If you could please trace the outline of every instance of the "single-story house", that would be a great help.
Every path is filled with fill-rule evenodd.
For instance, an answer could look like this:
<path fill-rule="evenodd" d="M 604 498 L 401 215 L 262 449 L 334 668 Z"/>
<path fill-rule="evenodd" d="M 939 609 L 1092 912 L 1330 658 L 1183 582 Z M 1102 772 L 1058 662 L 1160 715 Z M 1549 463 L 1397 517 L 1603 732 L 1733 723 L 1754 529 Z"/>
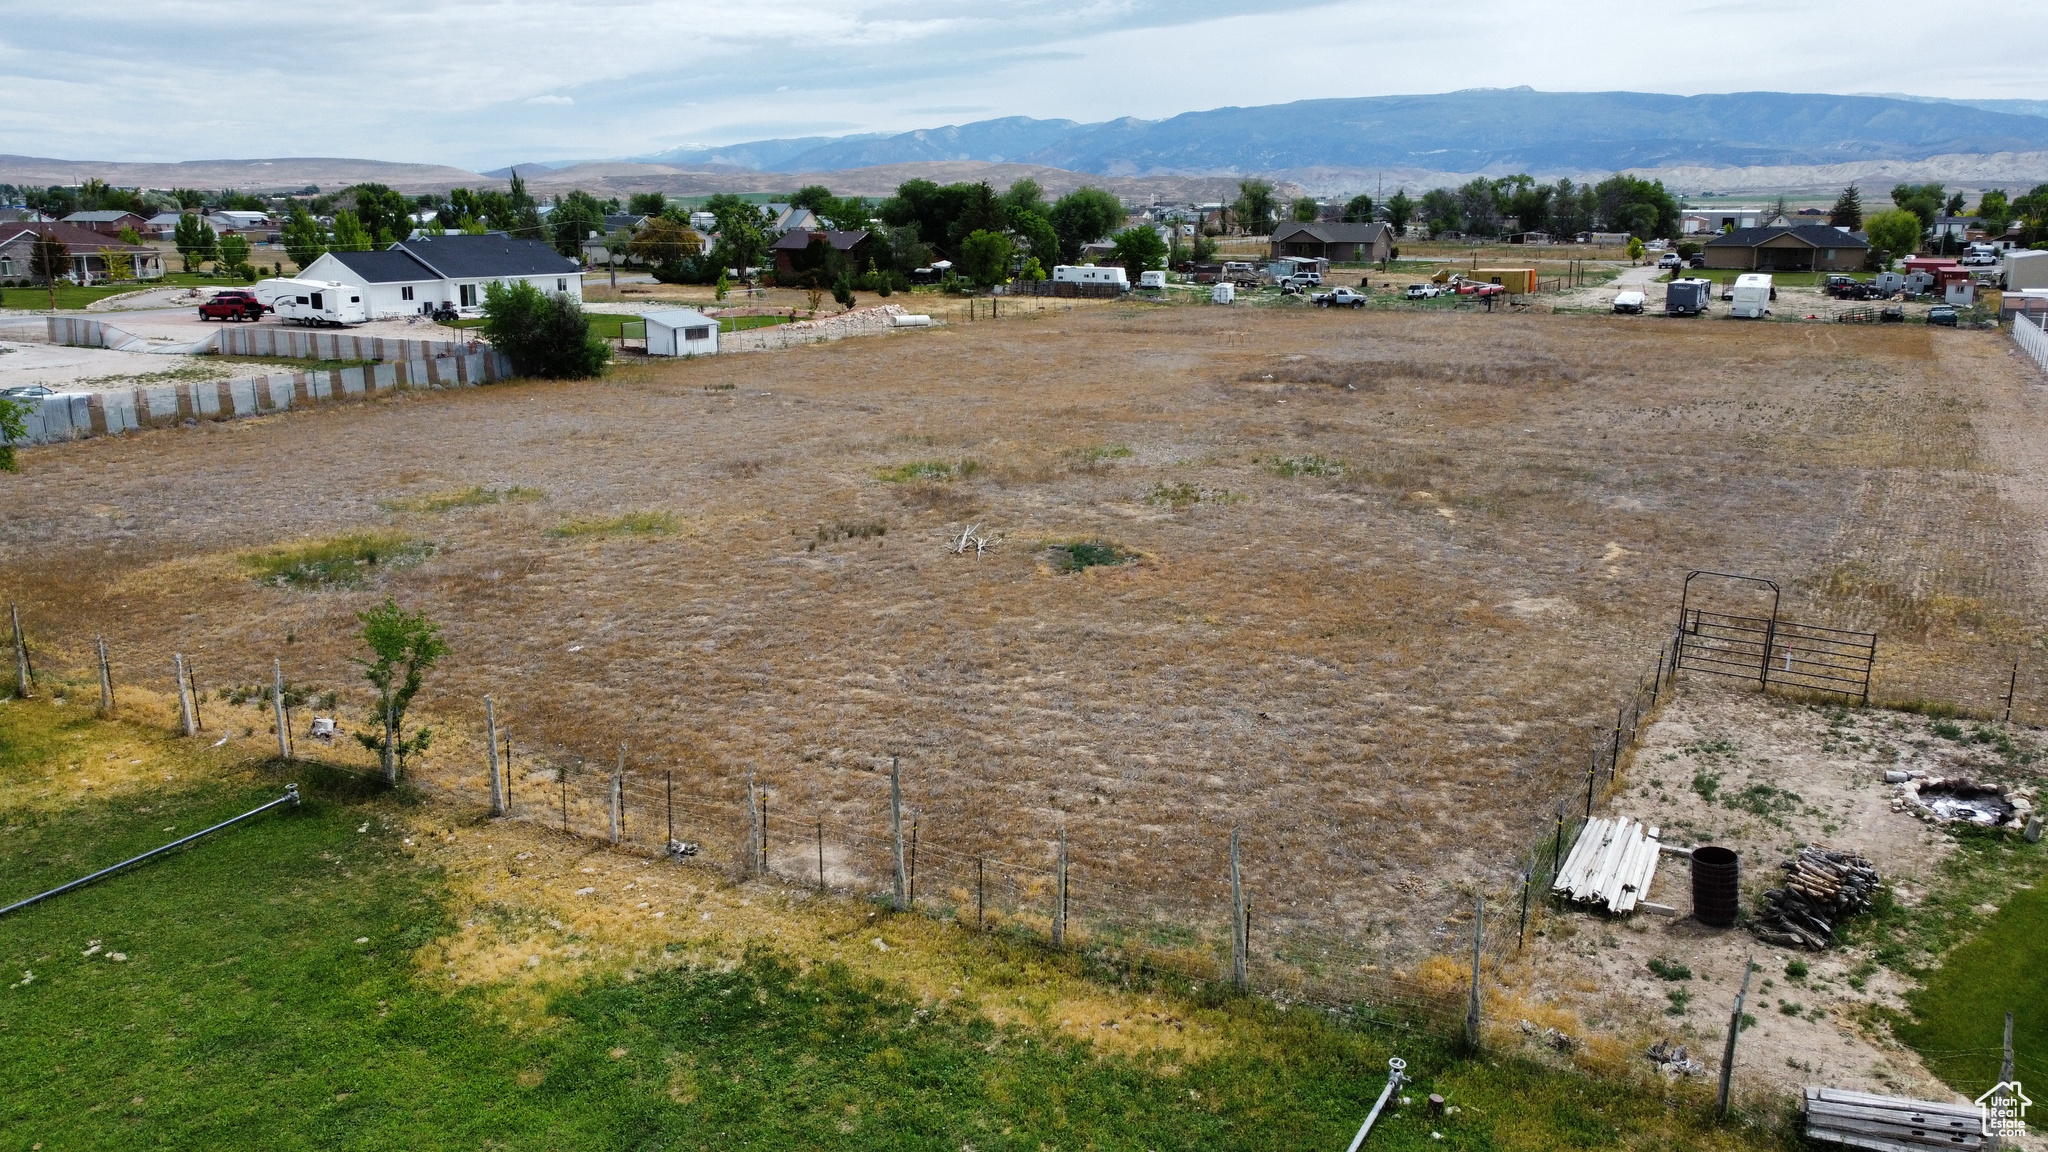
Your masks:
<path fill-rule="evenodd" d="M 1928 235 L 1933 238 L 1952 238 L 1958 240 L 1965 239 L 1972 230 L 1982 231 L 1983 221 L 1975 217 L 1951 216 L 1936 216 Z"/>
<path fill-rule="evenodd" d="M 825 223 L 809 209 L 783 204 L 772 203 L 764 206 L 767 212 L 771 214 L 771 221 L 764 229 L 768 235 L 778 237 L 794 232 L 811 232 L 825 230 Z"/>
<path fill-rule="evenodd" d="M 648 354 L 663 356 L 691 356 L 716 354 L 718 350 L 719 324 L 699 311 L 688 309 L 670 309 L 645 314 Z"/>
<path fill-rule="evenodd" d="M 174 237 L 178 226 L 184 214 L 176 211 L 157 213 L 146 221 L 145 235 L 153 235 L 161 239 L 170 239 Z"/>
<path fill-rule="evenodd" d="M 51 217 L 37 210 L 24 207 L 13 207 L 9 208 L 0 208 L 0 223 L 45 222 L 52 221 Z"/>
<path fill-rule="evenodd" d="M 219 235 L 258 233 L 266 233 L 277 226 L 264 212 L 236 210 L 218 210 L 207 215 L 208 222 Z"/>
<path fill-rule="evenodd" d="M 138 214 L 123 210 L 77 211 L 63 218 L 63 223 L 82 227 L 106 236 L 118 237 L 124 230 L 133 230 L 139 235 L 147 226 L 147 220 Z"/>
<path fill-rule="evenodd" d="M 1843 272 L 1861 270 L 1870 247 L 1865 235 L 1821 224 L 1803 224 L 1744 228 L 1708 239 L 1702 249 L 1707 268 L 1752 271 L 1820 271 Z"/>
<path fill-rule="evenodd" d="M 23 223 L 0 225 L 0 282 L 33 279 L 31 252 L 40 235 L 51 235 L 64 244 L 68 250 L 71 267 L 69 278 L 80 283 L 106 282 L 109 259 L 124 264 L 133 279 L 144 280 L 160 278 L 164 273 L 160 252 L 151 247 L 132 245 L 77 225 L 60 223 Z"/>
<path fill-rule="evenodd" d="M 582 289 L 581 266 L 539 240 L 514 238 L 494 231 L 480 235 L 455 234 L 419 238 L 396 243 L 379 252 L 326 252 L 299 273 L 299 278 L 343 283 L 365 288 L 366 304 L 371 318 L 429 312 L 438 306 L 474 310 L 482 304 L 485 284 L 525 280 L 544 293 L 566 295 L 580 302 Z"/>
<path fill-rule="evenodd" d="M 1275 227 L 1271 236 L 1271 255 L 1276 260 L 1290 255 L 1322 258 L 1335 262 L 1374 262 L 1389 258 L 1392 240 L 1391 228 L 1385 223 L 1366 223 L 1286 222 Z"/>
<path fill-rule="evenodd" d="M 1742 230 L 1762 226 L 1767 211 L 1758 207 L 1731 207 L 1697 208 L 1684 212 L 1681 217 L 1681 234 L 1718 233 L 1730 230 Z"/>
<path fill-rule="evenodd" d="M 796 271 L 795 258 L 807 249 L 813 241 L 822 241 L 844 256 L 850 269 L 857 270 L 861 268 L 872 238 L 868 231 L 828 231 L 814 230 L 789 232 L 780 237 L 770 248 L 777 272 L 792 273 Z"/>

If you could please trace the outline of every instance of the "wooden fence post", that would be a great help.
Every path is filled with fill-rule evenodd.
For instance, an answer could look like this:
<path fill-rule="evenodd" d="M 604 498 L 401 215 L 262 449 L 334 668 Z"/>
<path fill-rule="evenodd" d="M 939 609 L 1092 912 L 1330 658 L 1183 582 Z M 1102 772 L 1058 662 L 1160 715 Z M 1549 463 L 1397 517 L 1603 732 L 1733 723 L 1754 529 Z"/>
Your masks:
<path fill-rule="evenodd" d="M 486 738 L 489 779 L 490 816 L 496 817 L 505 815 L 504 789 L 497 743 L 497 732 L 492 698 L 486 694 L 484 701 L 486 708 Z"/>
<path fill-rule="evenodd" d="M 512 815 L 514 811 L 514 802 L 512 782 L 514 777 L 512 743 L 508 729 L 503 731 L 501 738 L 503 746 L 503 778 L 505 786 L 506 815 Z"/>
<path fill-rule="evenodd" d="M 1052 944 L 1055 949 L 1064 947 L 1067 909 L 1068 873 L 1067 867 L 1068 859 L 1065 832 L 1063 827 L 1059 830 L 1057 855 L 1055 905 L 1052 929 Z"/>
<path fill-rule="evenodd" d="M 673 813 L 673 771 L 664 772 L 665 782 L 666 836 L 664 851 L 672 851 L 675 840 Z"/>
<path fill-rule="evenodd" d="M 907 904 L 914 909 L 915 899 L 916 859 L 920 822 L 919 817 L 914 814 L 910 841 L 907 874 Z"/>
<path fill-rule="evenodd" d="M 890 809 L 894 872 L 893 906 L 896 911 L 907 910 L 907 879 L 904 842 L 901 824 L 901 805 L 900 766 L 898 757 L 891 756 L 891 786 Z"/>
<path fill-rule="evenodd" d="M 816 821 L 816 847 L 818 871 L 818 888 L 822 894 L 826 889 L 826 882 L 822 830 L 822 817 Z"/>
<path fill-rule="evenodd" d="M 22 699 L 32 698 L 32 678 L 24 634 L 20 624 L 17 607 L 10 602 L 10 612 L 16 669 L 16 695 Z"/>
<path fill-rule="evenodd" d="M 103 637 L 96 637 L 96 645 L 101 694 L 100 712 L 102 716 L 111 717 L 115 708 L 109 656 Z"/>
<path fill-rule="evenodd" d="M 1229 851 L 1229 879 L 1231 894 L 1231 969 L 1233 986 L 1241 992 L 1246 990 L 1248 982 L 1248 943 L 1245 918 L 1245 902 L 1240 869 L 1239 829 L 1232 826 Z"/>
<path fill-rule="evenodd" d="M 1737 1047 L 1737 1039 L 1742 1026 L 1742 1019 L 1747 990 L 1754 967 L 1752 956 L 1746 956 L 1742 981 L 1731 1013 L 1720 1072 L 1716 1114 L 1725 1117 L 1729 1107 L 1733 1066 Z"/>
<path fill-rule="evenodd" d="M 289 739 L 289 726 L 284 703 L 285 683 L 281 670 L 281 659 L 274 659 L 273 692 L 273 712 L 277 738 L 279 759 L 291 760 L 291 749 Z M 387 743 L 385 755 L 387 783 L 395 783 L 395 761 L 388 736 L 390 731 L 389 708 L 387 705 Z"/>
<path fill-rule="evenodd" d="M 758 795 L 751 770 L 747 776 L 748 841 L 744 865 L 744 874 L 750 878 L 758 875 L 759 847 L 760 837 Z"/>
<path fill-rule="evenodd" d="M 1476 1052 L 1479 1048 L 1479 1031 L 1481 1004 L 1480 989 L 1481 963 L 1481 947 L 1484 913 L 1484 899 L 1481 895 L 1476 898 L 1473 944 L 1471 985 L 1465 1027 L 1465 1042 L 1468 1050 Z"/>
<path fill-rule="evenodd" d="M 174 668 L 182 734 L 187 737 L 196 736 L 197 730 L 192 697 L 188 686 L 182 654 L 174 652 Z"/>
<path fill-rule="evenodd" d="M 623 776 L 625 768 L 626 744 L 621 742 L 618 763 L 610 782 L 609 811 L 609 834 L 610 842 L 615 845 L 620 843 L 623 831 Z"/>
<path fill-rule="evenodd" d="M 770 829 L 770 803 L 769 792 L 764 786 L 760 793 L 761 838 L 759 849 L 759 864 L 761 875 L 766 876 L 771 872 L 771 861 L 769 851 Z"/>

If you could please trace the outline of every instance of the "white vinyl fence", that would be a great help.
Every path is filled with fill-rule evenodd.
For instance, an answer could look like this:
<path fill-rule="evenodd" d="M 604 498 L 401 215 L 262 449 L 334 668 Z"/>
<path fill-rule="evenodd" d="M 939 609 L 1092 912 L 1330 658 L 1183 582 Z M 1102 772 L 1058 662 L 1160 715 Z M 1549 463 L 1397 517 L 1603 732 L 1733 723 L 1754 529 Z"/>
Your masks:
<path fill-rule="evenodd" d="M 2013 318 L 2013 337 L 2023 351 L 2027 353 L 2044 372 L 2048 372 L 2048 332 L 2041 326 L 2045 318 L 2037 319 L 2022 312 Z"/>

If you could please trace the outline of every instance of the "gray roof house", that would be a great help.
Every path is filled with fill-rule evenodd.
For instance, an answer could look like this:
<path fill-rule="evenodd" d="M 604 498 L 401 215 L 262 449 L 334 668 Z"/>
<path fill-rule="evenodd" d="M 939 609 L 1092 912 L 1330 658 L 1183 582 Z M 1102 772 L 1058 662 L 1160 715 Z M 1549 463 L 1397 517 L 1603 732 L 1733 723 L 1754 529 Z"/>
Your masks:
<path fill-rule="evenodd" d="M 1271 255 L 1276 260 L 1291 256 L 1319 258 L 1335 262 L 1373 262 L 1388 258 L 1391 251 L 1392 229 L 1385 223 L 1299 222 L 1290 221 L 1276 226 L 1271 235 Z"/>
<path fill-rule="evenodd" d="M 543 292 L 581 300 L 582 276 L 580 265 L 539 240 L 514 238 L 500 232 L 477 235 L 455 234 L 406 240 L 381 251 L 324 253 L 299 273 L 299 278 L 343 283 L 363 287 L 371 317 L 424 313 L 442 305 L 465 311 L 481 306 L 487 284 L 525 281 Z"/>
<path fill-rule="evenodd" d="M 1706 268 L 1754 271 L 1860 271 L 1870 247 L 1867 236 L 1822 224 L 1787 224 L 1738 229 L 1707 240 L 1702 248 Z"/>

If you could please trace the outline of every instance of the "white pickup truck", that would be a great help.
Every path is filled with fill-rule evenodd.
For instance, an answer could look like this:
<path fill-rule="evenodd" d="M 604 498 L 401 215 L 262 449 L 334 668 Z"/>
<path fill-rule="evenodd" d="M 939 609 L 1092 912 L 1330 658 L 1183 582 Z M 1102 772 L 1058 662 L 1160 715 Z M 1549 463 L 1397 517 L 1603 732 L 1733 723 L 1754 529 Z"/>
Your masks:
<path fill-rule="evenodd" d="M 1340 306 L 1359 308 L 1366 305 L 1368 298 L 1365 294 L 1347 286 L 1334 288 L 1331 292 L 1313 294 L 1310 298 L 1310 302 L 1318 306 L 1326 308 Z"/>

